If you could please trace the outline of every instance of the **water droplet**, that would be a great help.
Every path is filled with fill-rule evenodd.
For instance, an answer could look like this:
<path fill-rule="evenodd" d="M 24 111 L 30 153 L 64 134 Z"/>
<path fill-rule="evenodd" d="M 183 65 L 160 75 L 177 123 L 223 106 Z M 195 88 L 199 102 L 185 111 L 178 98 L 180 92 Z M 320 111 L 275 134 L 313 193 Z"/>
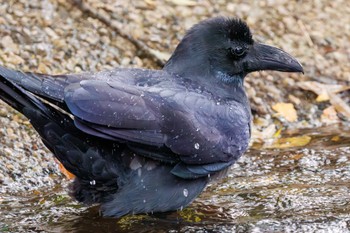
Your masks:
<path fill-rule="evenodd" d="M 186 197 L 188 197 L 188 190 L 186 189 L 183 190 L 183 195 Z"/>
<path fill-rule="evenodd" d="M 138 176 L 141 177 L 142 173 L 141 168 L 140 168 L 136 171 L 138 172 Z"/>
<path fill-rule="evenodd" d="M 92 186 L 96 185 L 96 181 L 95 180 L 91 180 L 90 182 L 90 186 L 91 184 Z"/>
<path fill-rule="evenodd" d="M 199 143 L 195 143 L 194 146 L 194 148 L 198 150 L 200 147 Z"/>

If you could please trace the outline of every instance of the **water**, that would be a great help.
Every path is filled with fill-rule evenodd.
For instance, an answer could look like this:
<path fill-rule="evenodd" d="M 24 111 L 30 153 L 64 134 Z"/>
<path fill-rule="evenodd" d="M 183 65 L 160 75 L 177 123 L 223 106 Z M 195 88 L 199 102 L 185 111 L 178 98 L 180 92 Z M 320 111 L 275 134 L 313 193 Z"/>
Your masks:
<path fill-rule="evenodd" d="M 194 203 L 181 211 L 161 214 L 129 216 L 120 219 L 104 218 L 99 216 L 98 207 L 84 207 L 72 201 L 66 193 L 66 182 L 52 190 L 39 190 L 35 192 L 2 195 L 0 199 L 0 232 L 102 232 L 235 232 L 345 232 L 350 232 L 350 128 L 345 126 L 330 126 L 325 128 L 284 132 L 282 137 L 291 137 L 308 136 L 312 139 L 307 145 L 300 147 L 292 147 L 283 149 L 269 148 L 260 144 L 254 144 L 248 153 L 244 155 L 237 164 L 233 166 L 227 178 L 210 185 Z"/>

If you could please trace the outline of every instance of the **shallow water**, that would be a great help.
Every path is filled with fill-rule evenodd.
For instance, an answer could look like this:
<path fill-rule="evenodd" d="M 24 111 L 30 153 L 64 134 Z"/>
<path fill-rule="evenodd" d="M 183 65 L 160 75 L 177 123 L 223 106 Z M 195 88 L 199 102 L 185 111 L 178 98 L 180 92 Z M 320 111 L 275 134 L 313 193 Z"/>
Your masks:
<path fill-rule="evenodd" d="M 255 144 L 250 149 L 231 170 L 227 178 L 210 185 L 202 195 L 191 205 L 182 211 L 162 214 L 129 216 L 119 219 L 103 218 L 99 216 L 98 207 L 84 207 L 72 201 L 66 193 L 67 182 L 50 190 L 40 190 L 29 193 L 6 194 L 0 198 L 0 232 L 131 232 L 296 232 L 350 232 L 350 127 L 335 125 L 317 129 L 286 131 L 281 136 L 285 138 L 307 136 L 311 138 L 310 142 L 303 147 L 294 146 L 283 149 L 275 149 L 286 146 L 270 146 Z"/>

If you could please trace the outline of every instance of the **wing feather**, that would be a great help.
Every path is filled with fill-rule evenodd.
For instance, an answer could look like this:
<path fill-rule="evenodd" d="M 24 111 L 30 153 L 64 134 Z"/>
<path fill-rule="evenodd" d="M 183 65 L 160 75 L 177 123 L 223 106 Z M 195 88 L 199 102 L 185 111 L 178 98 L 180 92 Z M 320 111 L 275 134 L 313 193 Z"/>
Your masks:
<path fill-rule="evenodd" d="M 89 79 L 68 86 L 65 90 L 65 102 L 75 118 L 76 126 L 85 132 L 96 136 L 128 144 L 130 149 L 141 155 L 165 162 L 178 163 L 171 172 L 180 177 L 190 179 L 214 173 L 227 167 L 239 158 L 247 148 L 250 135 L 250 110 L 238 102 L 233 102 L 221 104 L 198 92 L 189 90 L 182 86 L 172 86 L 164 83 L 160 85 L 158 81 L 152 86 L 152 82 L 148 81 L 147 85 L 135 85 L 135 82 L 125 83 L 115 80 L 98 79 L 94 80 Z"/>

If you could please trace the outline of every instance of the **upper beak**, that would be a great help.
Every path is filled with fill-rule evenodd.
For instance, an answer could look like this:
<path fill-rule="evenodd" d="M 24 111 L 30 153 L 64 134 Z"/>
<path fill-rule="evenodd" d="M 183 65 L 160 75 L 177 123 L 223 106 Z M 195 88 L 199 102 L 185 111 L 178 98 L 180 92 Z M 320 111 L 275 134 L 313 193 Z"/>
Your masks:
<path fill-rule="evenodd" d="M 254 44 L 249 52 L 249 57 L 245 66 L 246 71 L 250 72 L 262 70 L 273 70 L 285 72 L 300 72 L 304 73 L 303 68 L 299 62 L 293 57 L 287 53 L 282 50 L 278 48 L 263 44 L 259 43 L 254 43 Z"/>

